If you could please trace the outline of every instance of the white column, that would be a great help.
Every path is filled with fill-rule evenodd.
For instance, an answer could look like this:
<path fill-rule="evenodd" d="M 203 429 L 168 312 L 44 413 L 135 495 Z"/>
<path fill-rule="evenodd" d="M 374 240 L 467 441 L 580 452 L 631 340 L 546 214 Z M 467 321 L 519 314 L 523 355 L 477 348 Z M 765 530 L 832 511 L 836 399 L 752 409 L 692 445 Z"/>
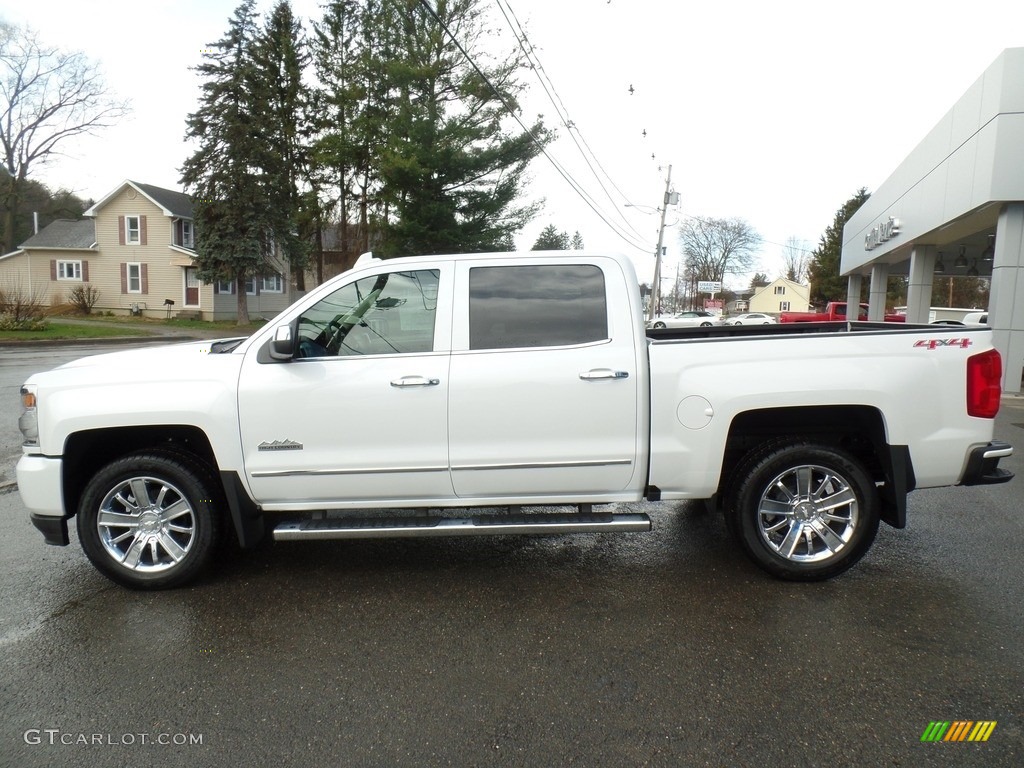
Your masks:
<path fill-rule="evenodd" d="M 887 290 L 889 270 L 889 265 L 885 263 L 877 263 L 872 266 L 869 296 L 869 302 L 868 321 L 879 322 L 884 320 L 887 298 Z M 848 317 L 851 317 L 848 304 Z"/>
<path fill-rule="evenodd" d="M 858 274 L 850 274 L 848 278 L 847 309 L 848 308 L 847 318 L 855 320 L 859 315 L 859 308 L 862 284 L 862 275 Z M 857 308 L 856 311 L 851 312 L 849 308 Z"/>
<path fill-rule="evenodd" d="M 1005 206 L 998 219 L 988 317 L 988 324 L 994 329 L 994 342 L 1002 355 L 1004 372 L 1003 387 L 1005 392 L 1020 393 L 1022 374 L 1024 370 L 1024 203 L 1013 203 Z"/>
<path fill-rule="evenodd" d="M 908 288 L 908 304 L 906 322 L 911 323 L 929 323 L 931 298 L 933 288 L 934 272 L 937 251 L 933 245 L 916 245 L 912 251 L 911 255 Z"/>

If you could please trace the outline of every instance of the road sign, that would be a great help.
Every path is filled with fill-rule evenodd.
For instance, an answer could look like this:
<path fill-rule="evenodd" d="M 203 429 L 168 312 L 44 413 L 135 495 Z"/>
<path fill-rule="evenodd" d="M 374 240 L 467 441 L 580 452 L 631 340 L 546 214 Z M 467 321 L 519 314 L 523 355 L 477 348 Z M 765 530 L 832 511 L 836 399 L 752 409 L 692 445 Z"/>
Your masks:
<path fill-rule="evenodd" d="M 698 292 L 703 293 L 716 293 L 721 291 L 722 284 L 721 281 L 698 281 L 697 286 Z"/>

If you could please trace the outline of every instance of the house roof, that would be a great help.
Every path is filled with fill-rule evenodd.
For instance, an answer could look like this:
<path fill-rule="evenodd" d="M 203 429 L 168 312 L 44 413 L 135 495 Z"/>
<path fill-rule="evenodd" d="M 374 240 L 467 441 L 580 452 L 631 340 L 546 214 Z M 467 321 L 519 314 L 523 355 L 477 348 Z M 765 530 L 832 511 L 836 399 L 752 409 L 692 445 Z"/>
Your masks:
<path fill-rule="evenodd" d="M 770 288 L 773 288 L 778 285 L 783 284 L 791 287 L 799 293 L 809 294 L 810 286 L 793 281 L 783 277 L 778 277 L 770 283 L 755 290 L 753 295 L 756 296 Z"/>
<path fill-rule="evenodd" d="M 31 248 L 66 249 L 91 249 L 96 244 L 95 223 L 92 219 L 78 220 L 57 219 L 26 240 L 20 247 L 24 249 Z"/>
<path fill-rule="evenodd" d="M 126 180 L 96 203 L 85 212 L 85 216 L 96 216 L 99 210 L 127 187 L 131 187 L 148 199 L 155 205 L 162 209 L 163 214 L 170 217 L 191 219 L 193 215 L 192 202 L 190 197 L 184 193 L 137 182 Z"/>

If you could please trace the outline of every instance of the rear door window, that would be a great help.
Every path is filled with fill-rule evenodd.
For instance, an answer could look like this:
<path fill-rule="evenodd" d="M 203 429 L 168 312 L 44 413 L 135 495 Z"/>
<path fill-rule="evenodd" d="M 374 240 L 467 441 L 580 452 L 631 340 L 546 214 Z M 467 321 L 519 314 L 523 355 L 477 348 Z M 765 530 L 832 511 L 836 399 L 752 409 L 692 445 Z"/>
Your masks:
<path fill-rule="evenodd" d="M 474 267 L 469 272 L 469 345 L 472 350 L 561 346 L 574 345 L 605 340 L 608 336 L 607 304 L 604 274 L 599 267 L 592 265 L 525 265 L 520 266 Z"/>

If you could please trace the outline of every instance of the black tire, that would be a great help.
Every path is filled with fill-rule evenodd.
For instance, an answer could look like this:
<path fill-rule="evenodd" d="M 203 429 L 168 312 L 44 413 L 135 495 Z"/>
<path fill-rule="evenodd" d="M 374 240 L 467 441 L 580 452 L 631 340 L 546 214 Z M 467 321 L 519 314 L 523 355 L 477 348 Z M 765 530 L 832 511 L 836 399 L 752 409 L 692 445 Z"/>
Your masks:
<path fill-rule="evenodd" d="M 84 551 L 94 566 L 110 579 L 124 586 L 137 589 L 162 589 L 180 586 L 195 578 L 208 564 L 221 536 L 223 516 L 222 492 L 208 469 L 188 454 L 162 450 L 150 450 L 127 455 L 107 464 L 89 481 L 83 492 L 77 514 L 77 530 Z M 137 503 L 140 494 L 147 495 L 144 504 Z"/>
<path fill-rule="evenodd" d="M 666 328 L 666 324 L 662 321 L 658 321 L 653 323 L 652 327 L 655 329 L 662 329 Z"/>
<path fill-rule="evenodd" d="M 873 543 L 879 526 L 880 504 L 874 482 L 859 460 L 841 449 L 804 440 L 788 439 L 768 443 L 752 451 L 737 467 L 734 486 L 727 497 L 725 511 L 727 525 L 754 561 L 772 575 L 788 580 L 813 581 L 828 579 L 846 571 L 861 559 Z"/>
<path fill-rule="evenodd" d="M 699 325 L 702 327 L 711 327 L 713 323 L 709 322 L 703 322 Z"/>

